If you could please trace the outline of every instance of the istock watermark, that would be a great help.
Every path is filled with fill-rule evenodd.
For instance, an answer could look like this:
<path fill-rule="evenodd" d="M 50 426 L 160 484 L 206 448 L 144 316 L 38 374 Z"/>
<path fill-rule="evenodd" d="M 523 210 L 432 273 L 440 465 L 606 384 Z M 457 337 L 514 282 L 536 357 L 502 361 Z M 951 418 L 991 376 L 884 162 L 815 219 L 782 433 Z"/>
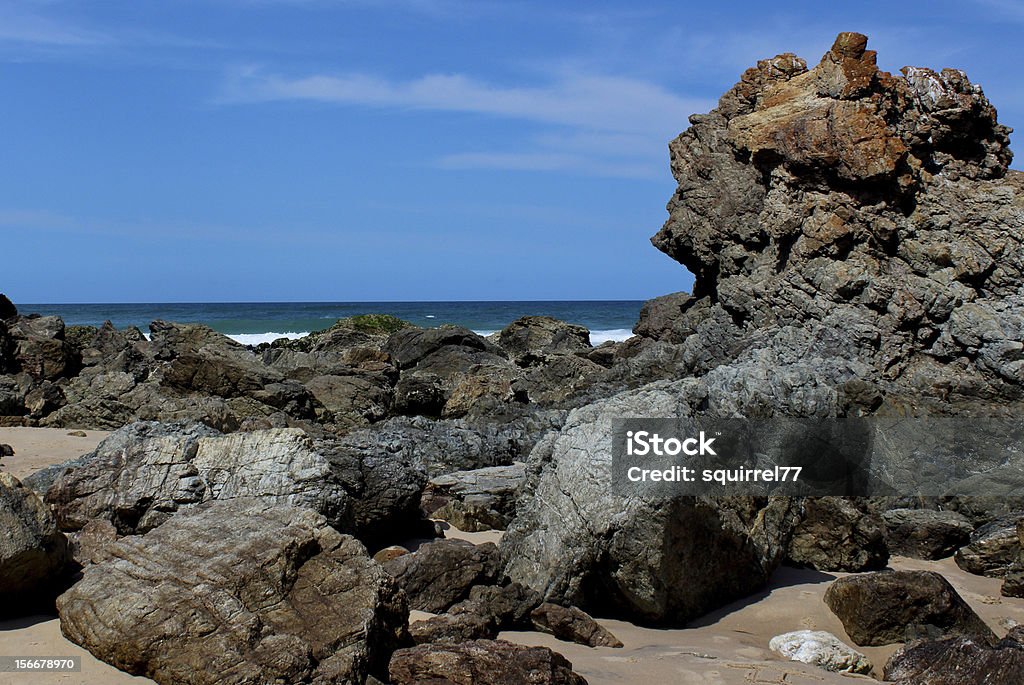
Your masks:
<path fill-rule="evenodd" d="M 769 495 L 914 496 L 978 495 L 1024 498 L 1024 421 L 1006 418 L 872 418 L 810 419 L 781 418 L 756 420 L 699 418 L 623 419 L 613 425 L 612 465 L 613 487 L 618 494 L 663 497 L 709 495 Z"/>

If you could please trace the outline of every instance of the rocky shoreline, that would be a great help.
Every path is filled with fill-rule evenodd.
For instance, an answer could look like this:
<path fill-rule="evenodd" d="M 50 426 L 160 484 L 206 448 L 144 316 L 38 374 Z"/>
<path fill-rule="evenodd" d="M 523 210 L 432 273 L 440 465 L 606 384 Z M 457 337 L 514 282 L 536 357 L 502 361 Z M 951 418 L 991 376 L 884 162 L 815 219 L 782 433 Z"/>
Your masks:
<path fill-rule="evenodd" d="M 1008 604 L 1024 594 L 1024 498 L 695 497 L 667 501 L 614 496 L 610 484 L 612 421 L 624 417 L 1018 416 L 1024 400 L 1024 174 L 1010 170 L 1009 133 L 982 92 L 959 71 L 906 68 L 899 76 L 880 71 L 863 35 L 843 33 L 814 69 L 792 53 L 761 61 L 669 146 L 678 189 L 668 203 L 669 220 L 651 242 L 695 274 L 694 289 L 647 302 L 630 340 L 591 346 L 587 329 L 545 317 L 526 317 L 487 339 L 461 327 L 420 328 L 387 316 L 355 317 L 299 340 L 247 348 L 201 325 L 153 321 L 150 330 L 68 327 L 58 318 L 24 315 L 0 295 L 0 426 L 114 430 L 94 451 L 19 479 L 0 473 L 0 515 L 9 534 L 0 545 L 0 606 L 8 617 L 57 608 L 64 636 L 120 670 L 162 683 L 587 683 L 560 651 L 498 639 L 510 632 L 535 631 L 597 651 L 623 648 L 607 619 L 655 628 L 687 626 L 766 589 L 783 564 L 825 573 L 852 573 L 833 582 L 822 597 L 841 629 L 770 636 L 781 664 L 792 658 L 826 671 L 867 674 L 908 685 L 1024 682 L 1024 631 L 988 624 L 940 573 L 887 569 L 892 554 L 934 562 L 951 557 L 963 572 L 1000 579 Z M 445 524 L 469 531 L 503 530 L 498 545 L 446 538 Z M 855 649 L 900 644 L 883 665 Z M 432 614 L 410 624 L 410 610 Z"/>

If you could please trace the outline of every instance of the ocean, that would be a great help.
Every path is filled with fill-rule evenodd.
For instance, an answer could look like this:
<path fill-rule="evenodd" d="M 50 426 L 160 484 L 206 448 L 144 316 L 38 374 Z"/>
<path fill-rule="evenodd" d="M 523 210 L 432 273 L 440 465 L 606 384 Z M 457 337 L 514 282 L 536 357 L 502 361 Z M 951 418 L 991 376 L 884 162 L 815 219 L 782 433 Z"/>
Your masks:
<path fill-rule="evenodd" d="M 22 304 L 17 306 L 21 314 L 59 315 L 67 325 L 100 325 L 108 319 L 117 327 L 137 326 L 146 334 L 150 321 L 160 319 L 183 323 L 199 323 L 204 324 L 244 344 L 253 345 L 283 337 L 297 338 L 328 327 L 338 319 L 360 314 L 375 313 L 390 314 L 424 327 L 456 324 L 486 335 L 502 329 L 517 318 L 528 315 L 545 315 L 585 326 L 591 331 L 591 343 L 597 345 L 608 340 L 623 340 L 629 337 L 643 303 L 639 301 L 512 301 L 506 302 L 419 302 L 207 303 L 105 304 Z"/>

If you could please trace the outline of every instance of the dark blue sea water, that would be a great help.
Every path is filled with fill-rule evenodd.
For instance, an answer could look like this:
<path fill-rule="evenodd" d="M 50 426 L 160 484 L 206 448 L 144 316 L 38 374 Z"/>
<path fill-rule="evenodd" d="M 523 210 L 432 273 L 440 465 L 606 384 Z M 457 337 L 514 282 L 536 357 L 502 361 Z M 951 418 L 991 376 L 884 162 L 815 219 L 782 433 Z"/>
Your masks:
<path fill-rule="evenodd" d="M 529 315 L 546 315 L 585 326 L 592 331 L 592 342 L 596 345 L 605 340 L 625 340 L 636 322 L 642 301 L 533 301 L 529 302 L 380 302 L 358 303 L 170 303 L 146 304 L 19 304 L 19 312 L 61 316 L 68 325 L 99 325 L 109 319 L 116 327 L 137 326 L 147 333 L 149 321 L 160 319 L 185 323 L 203 323 L 248 345 L 283 337 L 295 337 L 328 327 L 338 319 L 359 314 L 374 313 L 390 314 L 424 327 L 436 326 L 447 323 L 460 325 L 485 334 L 501 329 L 519 317 Z"/>

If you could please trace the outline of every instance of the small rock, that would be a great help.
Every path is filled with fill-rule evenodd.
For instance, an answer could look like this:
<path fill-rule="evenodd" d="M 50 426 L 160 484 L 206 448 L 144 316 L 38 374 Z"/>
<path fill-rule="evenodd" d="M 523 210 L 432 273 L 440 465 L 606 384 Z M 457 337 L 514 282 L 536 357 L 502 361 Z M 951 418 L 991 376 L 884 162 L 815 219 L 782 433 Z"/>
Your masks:
<path fill-rule="evenodd" d="M 528 647 L 497 640 L 477 640 L 454 644 L 433 643 L 396 651 L 391 658 L 389 672 L 393 685 L 515 685 L 586 685 L 586 680 L 572 670 L 572 664 L 563 656 L 544 647 Z"/>
<path fill-rule="evenodd" d="M 575 607 L 566 607 L 549 603 L 543 603 L 531 612 L 532 625 L 538 630 L 553 635 L 558 639 L 594 647 L 604 647 L 621 648 L 624 644 L 609 631 L 599 624 L 588 614 Z"/>
<path fill-rule="evenodd" d="M 0 457 L 5 457 L 14 456 L 15 452 L 13 448 L 8 444 L 0 444 Z"/>
<path fill-rule="evenodd" d="M 373 559 L 379 563 L 384 564 L 396 558 L 410 553 L 409 550 L 404 547 L 397 545 L 393 545 L 384 548 L 378 551 L 373 555 Z"/>
<path fill-rule="evenodd" d="M 844 673 L 869 674 L 873 666 L 868 658 L 840 641 L 837 637 L 828 632 L 820 631 L 800 630 L 776 636 L 771 639 L 769 645 L 771 650 L 790 660 L 812 665 L 831 672 Z"/>
<path fill-rule="evenodd" d="M 912 635 L 936 629 L 943 634 L 966 635 L 995 642 L 995 634 L 961 597 L 945 578 L 935 572 L 921 571 L 883 571 L 859 575 L 852 575 L 835 580 L 825 593 L 824 601 L 839 618 L 851 639 L 859 646 L 877 646 L 907 641 L 908 629 Z"/>
<path fill-rule="evenodd" d="M 85 431 L 78 430 L 74 430 L 76 431 L 71 431 L 67 433 L 68 436 L 75 437 L 88 437 Z"/>
<path fill-rule="evenodd" d="M 450 612 L 410 624 L 409 632 L 416 644 L 439 642 L 459 643 L 470 640 L 485 639 L 493 639 L 497 637 L 498 630 L 493 621 L 484 616 L 469 612 Z"/>

